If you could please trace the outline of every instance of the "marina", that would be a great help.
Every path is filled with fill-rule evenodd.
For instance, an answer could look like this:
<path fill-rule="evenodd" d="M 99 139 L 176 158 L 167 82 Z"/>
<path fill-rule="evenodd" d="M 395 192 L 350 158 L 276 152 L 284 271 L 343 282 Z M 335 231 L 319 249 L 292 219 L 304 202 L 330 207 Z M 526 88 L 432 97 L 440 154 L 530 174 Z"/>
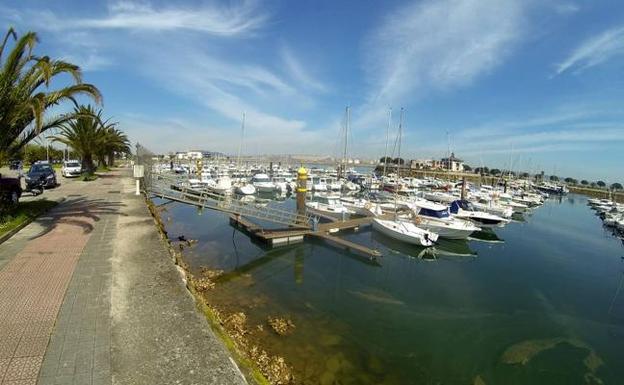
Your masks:
<path fill-rule="evenodd" d="M 384 185 L 395 186 L 399 177 L 378 175 L 369 169 L 335 181 L 336 187 L 316 188 L 305 179 L 290 178 L 286 192 L 214 195 L 215 203 L 207 203 L 206 196 L 186 201 L 153 193 L 154 203 L 165 204 L 161 213 L 172 242 L 180 235 L 198 242 L 183 250 L 184 259 L 193 272 L 216 271 L 215 285 L 203 298 L 225 318 L 244 313 L 244 342 L 259 347 L 272 356 L 283 357 L 294 383 L 414 384 L 429 383 L 512 384 L 613 383 L 624 374 L 616 363 L 624 358 L 618 346 L 624 341 L 624 297 L 621 293 L 624 271 L 622 234 L 618 230 L 622 206 L 607 199 L 592 199 L 552 188 L 548 194 L 529 180 L 506 180 L 492 186 L 457 180 L 410 178 L 410 188 L 384 189 Z M 379 222 L 415 226 L 408 237 L 397 236 L 374 225 Z M 331 175 L 334 171 L 286 166 L 278 172 L 293 175 Z M 284 335 L 270 329 L 274 318 L 295 326 Z M 152 164 L 152 180 L 167 180 L 167 166 Z M 188 173 L 175 174 L 178 191 L 188 186 L 193 166 Z M 348 180 L 362 181 L 355 192 L 341 187 Z M 271 179 L 271 165 L 257 165 Z M 417 238 L 413 231 L 431 231 L 430 235 Z M 235 200 L 254 210 L 244 213 Z M 194 185 L 195 195 L 202 195 L 202 186 Z M 429 241 L 414 245 L 411 238 Z M 222 163 L 209 167 L 226 168 Z M 450 225 L 455 231 L 443 232 Z"/>

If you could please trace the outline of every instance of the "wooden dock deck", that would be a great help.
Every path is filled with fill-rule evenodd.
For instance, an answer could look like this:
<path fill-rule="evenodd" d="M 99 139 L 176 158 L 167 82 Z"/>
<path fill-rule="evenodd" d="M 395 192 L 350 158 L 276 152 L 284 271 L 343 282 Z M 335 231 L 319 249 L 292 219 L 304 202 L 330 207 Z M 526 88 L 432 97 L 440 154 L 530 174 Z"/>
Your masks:
<path fill-rule="evenodd" d="M 352 230 L 372 223 L 372 217 L 365 217 L 341 221 L 319 224 L 316 231 L 306 228 L 264 229 L 256 224 L 240 216 L 234 215 L 230 215 L 230 223 L 231 225 L 244 231 L 254 238 L 270 246 L 282 246 L 301 242 L 307 237 L 313 237 L 324 240 L 336 246 L 365 256 L 371 258 L 376 258 L 382 256 L 379 251 L 330 234 L 332 233 L 348 229 Z"/>

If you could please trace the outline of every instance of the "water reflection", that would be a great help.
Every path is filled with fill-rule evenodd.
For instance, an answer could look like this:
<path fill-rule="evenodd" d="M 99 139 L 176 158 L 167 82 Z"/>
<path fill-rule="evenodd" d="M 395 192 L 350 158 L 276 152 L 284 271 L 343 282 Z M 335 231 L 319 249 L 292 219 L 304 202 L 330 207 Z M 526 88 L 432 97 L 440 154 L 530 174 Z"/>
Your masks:
<path fill-rule="evenodd" d="M 504 241 L 503 239 L 499 237 L 497 233 L 492 229 L 489 228 L 485 228 L 480 231 L 471 234 L 470 238 L 476 240 L 493 243 L 503 243 Z"/>
<path fill-rule="evenodd" d="M 587 199 L 575 197 L 573 203 L 559 204 L 554 199 L 525 215 L 525 221 L 475 233 L 469 242 L 441 240 L 430 250 L 403 244 L 363 227 L 361 231 L 341 233 L 341 237 L 381 250 L 383 257 L 376 263 L 320 241 L 310 241 L 273 250 L 264 249 L 227 224 L 227 217 L 206 211 L 200 218 L 193 209 L 170 207 L 172 234 L 182 233 L 201 242 L 195 247 L 184 252 L 191 265 L 229 270 L 219 280 L 209 299 L 227 313 L 242 311 L 249 317 L 250 339 L 274 353 L 284 356 L 293 367 L 300 383 L 381 384 L 519 384 L 590 383 L 619 384 L 624 376 L 622 343 L 624 334 L 624 278 L 622 272 L 622 245 L 619 240 L 605 236 L 600 221 L 585 204 Z M 296 325 L 294 333 L 287 337 L 278 336 L 266 327 L 267 316 L 290 316 Z M 587 237 L 595 240 L 588 248 Z"/>

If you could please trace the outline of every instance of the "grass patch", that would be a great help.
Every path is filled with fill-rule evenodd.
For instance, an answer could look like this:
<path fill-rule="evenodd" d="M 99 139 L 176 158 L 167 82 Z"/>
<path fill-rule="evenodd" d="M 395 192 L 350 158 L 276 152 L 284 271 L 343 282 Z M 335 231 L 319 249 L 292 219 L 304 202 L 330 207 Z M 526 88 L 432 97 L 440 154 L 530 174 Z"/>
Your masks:
<path fill-rule="evenodd" d="M 23 224 L 25 222 L 35 218 L 58 204 L 56 202 L 43 199 L 42 200 L 38 200 L 26 202 L 19 202 L 17 206 L 8 212 L 3 214 L 0 218 L 0 236 L 1 236 Z"/>
<path fill-rule="evenodd" d="M 80 180 L 87 182 L 93 181 L 97 179 L 98 178 L 97 175 L 93 174 L 86 173 L 81 175 Z"/>

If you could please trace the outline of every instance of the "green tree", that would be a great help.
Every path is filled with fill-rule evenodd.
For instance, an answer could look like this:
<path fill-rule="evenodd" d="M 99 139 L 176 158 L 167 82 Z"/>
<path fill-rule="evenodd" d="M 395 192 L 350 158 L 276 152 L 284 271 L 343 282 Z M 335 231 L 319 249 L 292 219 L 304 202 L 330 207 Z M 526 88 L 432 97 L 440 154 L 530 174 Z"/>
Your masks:
<path fill-rule="evenodd" d="M 390 157 L 387 156 L 385 157 L 380 158 L 379 163 L 383 164 L 384 163 L 392 163 L 393 161 L 394 160 Z"/>
<path fill-rule="evenodd" d="M 582 185 L 586 186 L 590 183 L 586 180 L 581 180 L 581 182 L 580 182 Z"/>
<path fill-rule="evenodd" d="M 614 183 L 611 185 L 611 189 L 616 190 L 622 190 L 623 188 L 622 184 L 618 183 Z"/>
<path fill-rule="evenodd" d="M 121 131 L 116 128 L 116 123 L 110 123 L 104 122 L 100 135 L 102 135 L 99 146 L 96 150 L 95 153 L 101 166 L 108 167 L 113 165 L 115 154 L 130 153 L 130 143 L 126 135 Z"/>
<path fill-rule="evenodd" d="M 548 178 L 552 181 L 559 181 L 559 177 L 554 175 L 552 175 Z"/>
<path fill-rule="evenodd" d="M 523 178 L 529 178 L 530 174 L 527 172 L 523 172 L 519 175 Z"/>
<path fill-rule="evenodd" d="M 464 167 L 464 171 L 468 172 L 472 171 L 472 167 L 471 167 L 468 165 L 464 164 L 463 169 Z"/>
<path fill-rule="evenodd" d="M 602 188 L 606 187 L 606 183 L 603 181 L 598 181 L 596 182 L 597 186 L 598 186 Z"/>
<path fill-rule="evenodd" d="M 81 72 L 78 66 L 64 61 L 52 59 L 48 56 L 36 55 L 34 50 L 38 41 L 37 35 L 33 32 L 28 32 L 19 38 L 11 27 L 6 34 L 0 46 L 0 153 L 13 155 L 41 133 L 52 128 L 58 127 L 72 117 L 68 115 L 62 115 L 46 119 L 46 111 L 66 101 L 75 102 L 75 98 L 80 95 L 86 95 L 99 103 L 101 96 L 99 91 L 95 86 L 82 82 Z M 51 89 L 51 84 L 62 84 L 63 80 L 68 74 L 72 81 L 70 85 L 56 89 Z M 7 45 L 11 38 L 15 42 L 11 50 L 6 53 Z"/>
<path fill-rule="evenodd" d="M 37 161 L 50 159 L 48 160 L 52 161 L 61 161 L 63 158 L 63 151 L 59 149 L 49 146 L 49 148 L 39 144 L 28 144 L 23 148 L 23 152 L 22 160 L 28 163 L 33 163 Z"/>
<path fill-rule="evenodd" d="M 490 175 L 492 175 L 497 176 L 501 174 L 501 170 L 497 169 L 491 169 L 490 171 Z"/>
<path fill-rule="evenodd" d="M 82 161 L 82 170 L 88 174 L 92 174 L 95 171 L 94 158 L 105 144 L 106 137 L 105 132 L 107 128 L 101 117 L 101 110 L 97 112 L 90 106 L 77 106 L 74 111 L 74 118 L 66 122 L 61 125 L 59 134 L 52 137 L 54 141 L 62 143 L 72 148 L 80 157 Z"/>
<path fill-rule="evenodd" d="M 392 163 L 396 164 L 403 165 L 405 164 L 405 160 L 402 158 L 396 158 L 392 160 Z"/>

